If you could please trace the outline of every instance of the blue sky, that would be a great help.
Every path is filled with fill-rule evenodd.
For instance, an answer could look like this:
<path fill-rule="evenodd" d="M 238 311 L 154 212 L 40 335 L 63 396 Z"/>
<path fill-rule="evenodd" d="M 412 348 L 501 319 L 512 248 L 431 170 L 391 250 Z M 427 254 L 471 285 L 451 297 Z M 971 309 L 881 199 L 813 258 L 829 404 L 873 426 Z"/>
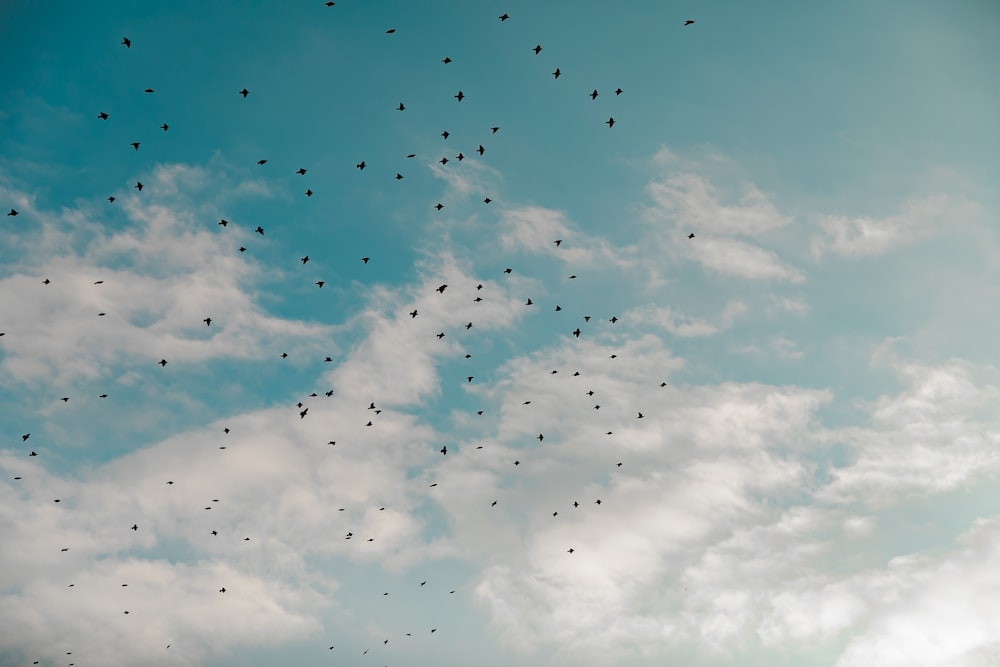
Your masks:
<path fill-rule="evenodd" d="M 214 2 L 59 4 L 13 1 L 0 6 L 0 202 L 5 215 L 0 256 L 0 659 L 4 665 L 545 665 L 988 665 L 1000 660 L 1000 527 L 997 332 L 1000 109 L 999 9 L 993 2 L 594 3 Z"/>

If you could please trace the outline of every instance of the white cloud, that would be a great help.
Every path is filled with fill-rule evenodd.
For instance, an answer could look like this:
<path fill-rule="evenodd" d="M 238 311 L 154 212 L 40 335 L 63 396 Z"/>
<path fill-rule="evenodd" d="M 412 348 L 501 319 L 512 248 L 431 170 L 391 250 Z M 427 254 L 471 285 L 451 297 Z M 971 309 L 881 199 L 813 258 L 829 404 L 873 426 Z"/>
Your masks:
<path fill-rule="evenodd" d="M 784 263 L 775 253 L 749 243 L 729 238 L 709 238 L 694 238 L 686 247 L 686 255 L 707 269 L 723 275 L 758 280 L 782 280 L 800 283 L 805 281 L 805 276 L 796 269 Z"/>
<path fill-rule="evenodd" d="M 662 181 L 649 183 L 648 192 L 658 207 L 651 214 L 654 220 L 664 217 L 672 221 L 678 229 L 692 231 L 703 236 L 737 235 L 756 236 L 791 224 L 791 219 L 781 214 L 765 194 L 753 186 L 746 186 L 736 202 L 731 205 L 722 204 L 715 189 L 701 176 L 691 173 L 670 175 Z"/>
<path fill-rule="evenodd" d="M 837 216 L 831 215 L 825 217 L 819 222 L 825 234 L 814 238 L 811 247 L 814 257 L 818 258 L 827 253 L 855 258 L 860 257 L 882 255 L 902 246 L 924 240 L 945 233 L 951 233 L 978 210 L 971 202 L 944 195 L 935 195 L 905 202 L 898 214 L 882 218 Z"/>

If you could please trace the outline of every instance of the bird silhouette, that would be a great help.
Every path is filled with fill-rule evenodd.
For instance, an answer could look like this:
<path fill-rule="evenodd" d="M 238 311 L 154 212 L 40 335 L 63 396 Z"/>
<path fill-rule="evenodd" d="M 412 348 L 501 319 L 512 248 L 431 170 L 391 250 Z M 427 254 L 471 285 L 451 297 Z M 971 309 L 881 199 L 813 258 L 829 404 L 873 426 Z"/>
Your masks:
<path fill-rule="evenodd" d="M 532 49 L 537 56 L 542 50 L 543 50 L 540 44 L 538 45 L 537 45 Z"/>
<path fill-rule="evenodd" d="M 130 48 L 132 43 L 131 40 L 127 37 L 123 37 L 121 44 L 125 46 L 127 47 L 125 48 Z"/>
<path fill-rule="evenodd" d="M 243 90 L 240 90 L 238 94 L 240 94 L 245 100 L 248 95 L 249 95 L 249 91 L 245 88 L 241 89 Z"/>

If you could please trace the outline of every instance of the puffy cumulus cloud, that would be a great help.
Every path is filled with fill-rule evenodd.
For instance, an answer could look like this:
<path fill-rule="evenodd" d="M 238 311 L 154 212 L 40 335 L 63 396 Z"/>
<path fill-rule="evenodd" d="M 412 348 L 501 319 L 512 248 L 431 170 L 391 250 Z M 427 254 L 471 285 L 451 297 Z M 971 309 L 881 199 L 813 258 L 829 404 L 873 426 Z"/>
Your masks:
<path fill-rule="evenodd" d="M 837 663 L 837 667 L 861 667 L 866 665 L 929 667 L 984 667 L 995 664 L 1000 658 L 1000 525 L 996 519 L 979 521 L 963 538 L 964 546 L 938 559 L 919 557 L 902 558 L 890 563 L 883 577 L 889 593 L 880 600 L 880 609 L 863 631 L 853 636 Z"/>
<path fill-rule="evenodd" d="M 854 449 L 855 459 L 852 464 L 833 471 L 834 480 L 820 492 L 820 498 L 842 502 L 865 502 L 875 505 L 899 502 L 900 495 L 938 493 L 956 488 L 977 476 L 994 473 L 1000 463 L 1000 426 L 988 407 L 996 404 L 1000 390 L 990 385 L 976 385 L 970 365 L 959 361 L 933 365 L 890 359 L 893 368 L 909 385 L 897 395 L 879 397 L 872 406 L 872 425 L 836 431 L 838 437 Z"/>
<path fill-rule="evenodd" d="M 538 206 L 524 206 L 503 210 L 499 222 L 501 245 L 507 250 L 524 250 L 534 253 L 544 253 L 571 264 L 580 265 L 602 262 L 622 267 L 632 266 L 635 262 L 630 258 L 635 252 L 635 248 L 616 248 L 606 240 L 581 231 L 562 212 Z M 561 240 L 560 247 L 555 245 L 555 240 Z"/>
<path fill-rule="evenodd" d="M 668 307 L 645 306 L 636 308 L 627 312 L 625 318 L 632 322 L 657 326 L 674 335 L 682 338 L 711 336 L 720 331 L 731 327 L 736 319 L 746 313 L 749 309 L 747 305 L 740 301 L 735 300 L 727 303 L 720 314 L 715 318 L 716 324 L 704 319 L 686 315 Z"/>
<path fill-rule="evenodd" d="M 0 596 L 0 640 L 6 648 L 17 647 L 27 656 L 65 664 L 66 659 L 81 664 L 139 664 L 161 666 L 200 664 L 209 657 L 248 643 L 274 645 L 308 636 L 321 630 L 315 615 L 329 603 L 315 591 L 283 584 L 271 578 L 249 575 L 221 562 L 202 562 L 189 565 L 160 560 L 98 560 L 81 567 L 62 568 L 58 577 L 28 581 L 16 592 Z"/>
<path fill-rule="evenodd" d="M 413 405 L 439 390 L 438 363 L 448 356 L 454 356 L 462 350 L 453 333 L 472 321 L 477 330 L 487 331 L 511 327 L 519 320 L 524 310 L 522 303 L 510 293 L 522 283 L 519 279 L 500 285 L 494 281 L 477 279 L 449 253 L 427 258 L 421 265 L 422 278 L 419 284 L 404 290 L 375 289 L 371 292 L 368 307 L 357 317 L 367 329 L 367 334 L 348 359 L 328 374 L 327 378 L 338 391 L 371 398 L 387 405 Z M 443 339 L 437 339 L 437 333 L 447 333 Z M 447 286 L 441 293 L 437 290 L 442 284 Z"/>
<path fill-rule="evenodd" d="M 666 219 L 672 221 L 678 229 L 694 230 L 705 235 L 737 235 L 754 236 L 783 227 L 791 223 L 791 218 L 782 214 L 762 191 L 751 185 L 746 187 L 735 203 L 727 205 L 719 202 L 719 192 L 702 176 L 695 173 L 678 173 L 650 183 L 647 190 L 657 207 L 648 212 L 652 220 Z"/>
<path fill-rule="evenodd" d="M 316 351 L 329 339 L 329 327 L 270 316 L 256 303 L 253 292 L 260 268 L 234 250 L 241 240 L 247 243 L 247 233 L 234 228 L 211 233 L 193 222 L 192 211 L 163 203 L 148 203 L 134 196 L 123 203 L 130 225 L 117 231 L 101 226 L 79 211 L 64 215 L 41 213 L 41 236 L 27 259 L 7 268 L 0 282 L 0 311 L 19 314 L 5 322 L 3 369 L 18 380 L 66 383 L 121 372 L 130 364 L 151 364 L 165 357 L 170 363 L 199 362 L 221 358 L 259 358 L 271 344 L 281 339 L 291 349 Z M 198 169 L 160 167 L 155 179 L 167 189 L 158 196 L 161 202 L 190 179 L 202 183 Z M 211 328 L 201 320 L 212 317 Z"/>
<path fill-rule="evenodd" d="M 681 366 L 653 335 L 638 339 L 602 343 L 570 339 L 558 347 L 509 362 L 492 392 L 502 403 L 494 437 L 483 438 L 483 450 L 468 447 L 459 454 L 443 483 L 478 470 L 482 490 L 471 503 L 446 503 L 459 543 L 484 545 L 469 555 L 484 562 L 476 592 L 502 634 L 526 646 L 553 646 L 590 662 L 605 662 L 643 653 L 652 641 L 657 650 L 694 635 L 692 628 L 678 620 L 677 611 L 686 605 L 681 574 L 709 545 L 727 537 L 736 526 L 759 522 L 774 514 L 770 501 L 794 492 L 806 479 L 806 468 L 790 453 L 801 450 L 810 437 L 815 410 L 830 398 L 826 393 L 796 388 L 733 384 L 688 388 L 658 387 L 660 379 Z"/>
<path fill-rule="evenodd" d="M 779 280 L 800 283 L 805 281 L 805 276 L 798 270 L 782 261 L 775 253 L 750 243 L 730 238 L 721 237 L 715 238 L 695 238 L 685 248 L 685 255 L 706 269 L 723 275 L 754 280 Z"/>
<path fill-rule="evenodd" d="M 976 216 L 979 210 L 973 203 L 957 197 L 940 194 L 904 202 L 899 213 L 882 218 L 841 216 L 829 215 L 821 219 L 820 224 L 824 234 L 813 239 L 811 249 L 813 256 L 818 258 L 825 254 L 831 254 L 857 258 L 885 254 L 897 248 L 933 237 L 946 231 L 953 232 L 955 228 Z"/>

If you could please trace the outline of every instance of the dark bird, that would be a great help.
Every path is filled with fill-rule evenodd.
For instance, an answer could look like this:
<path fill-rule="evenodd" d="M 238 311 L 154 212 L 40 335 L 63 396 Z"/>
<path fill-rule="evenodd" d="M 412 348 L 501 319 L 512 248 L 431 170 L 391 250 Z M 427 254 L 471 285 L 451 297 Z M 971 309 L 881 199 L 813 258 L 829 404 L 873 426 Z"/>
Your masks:
<path fill-rule="evenodd" d="M 439 202 L 433 207 L 436 209 L 440 211 L 445 206 Z"/>
<path fill-rule="evenodd" d="M 484 155 L 485 150 L 483 146 L 481 145 L 479 145 L 477 149 L 477 151 L 481 156 Z"/>
<path fill-rule="evenodd" d="M 466 378 L 468 383 L 471 383 L 474 378 L 474 376 L 467 376 L 467 378 Z"/>
<path fill-rule="evenodd" d="M 404 178 L 400 173 L 396 173 L 395 178 L 397 180 L 401 180 Z"/>
<path fill-rule="evenodd" d="M 637 418 L 639 419 L 644 418 L 644 417 L 643 413 L 639 412 Z"/>
<path fill-rule="evenodd" d="M 367 264 L 370 260 L 370 258 L 368 257 L 364 257 L 360 260 L 365 264 Z"/>
<path fill-rule="evenodd" d="M 137 531 L 138 529 L 138 528 L 137 524 L 132 524 L 134 525 L 130 528 L 134 531 Z"/>
<path fill-rule="evenodd" d="M 609 321 L 613 324 L 617 322 L 618 320 L 619 319 L 615 316 L 613 316 Z"/>
<path fill-rule="evenodd" d="M 456 157 L 460 162 L 463 160 L 464 160 L 464 154 L 460 152 Z"/>
<path fill-rule="evenodd" d="M 163 367 L 168 363 L 165 359 L 162 359 L 157 363 Z"/>
<path fill-rule="evenodd" d="M 572 548 L 571 547 L 568 551 L 568 553 L 573 554 L 575 550 Z"/>
<path fill-rule="evenodd" d="M 139 191 L 141 192 L 143 188 L 144 187 L 142 183 L 137 181 L 137 183 L 133 187 Z"/>
<path fill-rule="evenodd" d="M 661 382 L 661 384 L 659 386 L 662 388 L 667 386 L 667 383 L 665 382 Z"/>
<path fill-rule="evenodd" d="M 457 94 L 454 97 L 460 102 L 464 99 L 465 95 L 464 94 L 460 89 Z"/>
<path fill-rule="evenodd" d="M 67 402 L 70 400 L 69 397 L 61 397 L 60 400 L 64 401 L 62 402 Z"/>
<path fill-rule="evenodd" d="M 244 99 L 248 96 L 249 92 L 249 91 L 245 88 L 237 93 L 244 97 Z"/>
<path fill-rule="evenodd" d="M 221 219 L 219 223 L 216 223 L 220 226 L 226 227 L 229 223 L 227 220 L 223 219 Z"/>
<path fill-rule="evenodd" d="M 509 15 L 507 13 L 503 13 L 503 14 L 499 16 L 499 21 L 503 22 L 509 19 Z"/>
<path fill-rule="evenodd" d="M 537 438 L 540 442 L 544 440 L 544 438 L 543 434 L 539 434 L 537 437 Z"/>
<path fill-rule="evenodd" d="M 561 306 L 557 305 L 556 305 L 554 310 L 555 312 L 559 312 L 562 310 Z"/>
<path fill-rule="evenodd" d="M 595 88 L 590 95 L 590 96 L 592 100 L 596 100 L 597 95 L 598 97 L 598 92 Z"/>
<path fill-rule="evenodd" d="M 131 41 L 128 37 L 123 37 L 121 44 L 129 48 L 131 47 Z"/>
<path fill-rule="evenodd" d="M 446 165 L 448 163 L 448 159 L 446 157 L 442 157 L 439 161 L 442 165 Z"/>
<path fill-rule="evenodd" d="M 264 235 L 264 229 L 260 226 L 258 226 L 255 230 L 255 232 L 261 235 Z"/>
<path fill-rule="evenodd" d="M 449 285 L 445 284 L 442 284 L 435 290 L 439 292 L 439 293 L 443 293 L 447 287 Z"/>
<path fill-rule="evenodd" d="M 319 287 L 317 288 L 322 288 L 326 282 L 321 280 L 322 281 L 317 281 L 315 284 Z"/>
<path fill-rule="evenodd" d="M 31 451 L 29 455 L 29 457 L 37 457 L 37 452 L 33 451 Z"/>
<path fill-rule="evenodd" d="M 203 320 L 206 324 L 206 326 L 210 326 L 211 322 L 212 322 L 212 318 L 208 317 Z"/>
<path fill-rule="evenodd" d="M 144 89 L 144 92 L 150 94 L 155 92 L 154 89 L 150 88 L 146 88 L 148 89 Z"/>
<path fill-rule="evenodd" d="M 685 20 L 684 25 L 684 26 L 688 26 L 697 23 L 695 22 L 697 21 L 693 20 L 688 19 L 690 20 Z"/>
<path fill-rule="evenodd" d="M 440 451 L 440 452 L 442 455 L 446 455 L 447 453 L 447 447 L 445 446 L 444 445 Z"/>
<path fill-rule="evenodd" d="M 268 160 L 266 159 L 260 159 L 262 160 L 258 160 L 257 163 L 258 165 L 262 165 L 266 164 Z"/>
<path fill-rule="evenodd" d="M 335 6 L 335 2 L 332 0 L 326 0 L 328 1 L 324 3 L 326 7 L 331 7 Z M 330 647 L 331 649 L 334 647 Z"/>
<path fill-rule="evenodd" d="M 295 172 L 300 175 L 303 175 L 308 171 L 304 168 L 300 168 Z"/>
<path fill-rule="evenodd" d="M 169 125 L 165 123 L 160 126 L 160 127 L 163 131 L 167 131 L 169 129 Z"/>
<path fill-rule="evenodd" d="M 362 162 L 357 163 L 356 168 L 360 170 L 363 170 L 366 166 L 366 164 L 364 160 L 360 161 Z"/>
<path fill-rule="evenodd" d="M 102 120 L 107 120 L 109 116 L 108 115 L 108 114 L 104 112 L 100 112 L 97 117 Z"/>
<path fill-rule="evenodd" d="M 483 202 L 487 204 L 491 203 L 492 199 L 491 200 L 488 196 L 487 198 L 484 198 Z"/>
<path fill-rule="evenodd" d="M 492 127 L 491 129 L 491 133 L 494 134 L 495 134 L 499 131 L 500 127 Z"/>
<path fill-rule="evenodd" d="M 221 593 L 225 593 L 227 588 L 223 587 L 219 589 L 220 594 Z"/>
<path fill-rule="evenodd" d="M 138 151 L 140 144 L 140 142 L 132 142 L 130 145 L 135 149 L 133 150 Z"/>
<path fill-rule="evenodd" d="M 620 95 L 623 91 L 620 87 L 615 90 L 615 92 L 616 96 Z"/>
<path fill-rule="evenodd" d="M 453 60 L 449 57 L 445 57 L 442 61 L 442 63 L 447 64 L 451 63 L 452 61 Z"/>
<path fill-rule="evenodd" d="M 613 117 L 609 117 L 609 120 L 604 122 L 609 125 L 609 129 L 611 126 L 612 128 L 615 123 L 615 121 Z"/>
<path fill-rule="evenodd" d="M 314 192 L 310 190 L 312 189 L 307 189 L 304 194 L 308 197 L 311 197 L 313 193 Z"/>
<path fill-rule="evenodd" d="M 528 298 L 525 305 L 529 306 L 532 305 L 533 305 L 533 301 L 529 298 Z"/>
<path fill-rule="evenodd" d="M 576 329 L 572 332 L 575 337 L 579 338 L 581 331 L 578 327 L 577 329 Z"/>
<path fill-rule="evenodd" d="M 409 315 L 412 317 L 410 318 L 414 318 L 417 316 L 418 312 L 416 309 L 415 310 L 410 312 Z"/>
<path fill-rule="evenodd" d="M 542 48 L 539 43 L 539 45 L 537 45 L 532 49 L 535 53 L 537 55 L 539 54 L 542 49 Z"/>
<path fill-rule="evenodd" d="M 47 285 L 51 283 L 51 281 L 47 278 L 43 280 L 43 284 Z"/>
<path fill-rule="evenodd" d="M 116 198 L 114 196 L 110 196 L 106 199 L 111 203 L 113 203 L 114 202 Z"/>
<path fill-rule="evenodd" d="M 387 30 L 385 34 L 392 34 L 396 32 L 396 29 L 392 28 Z"/>
<path fill-rule="evenodd" d="M 552 242 L 556 245 L 558 247 L 561 245 L 562 241 L 561 239 L 558 239 Z"/>
<path fill-rule="evenodd" d="M 397 108 L 398 111 L 402 111 L 405 110 L 405 105 L 401 102 L 400 102 Z"/>
<path fill-rule="evenodd" d="M 508 267 L 509 268 L 505 268 L 504 273 L 506 274 L 510 274 L 512 273 L 512 269 Z"/>
<path fill-rule="evenodd" d="M 555 71 L 552 73 L 555 79 L 558 79 L 561 74 L 561 70 L 557 67 Z"/>
<path fill-rule="evenodd" d="M 301 263 L 306 264 L 309 260 L 310 259 L 308 255 L 305 256 L 300 259 L 300 261 Z"/>
<path fill-rule="evenodd" d="M 444 332 L 439 332 L 441 333 L 436 334 L 436 336 L 439 340 L 446 336 Z"/>
<path fill-rule="evenodd" d="M 690 239 L 696 238 L 694 233 L 690 233 L 687 238 Z"/>
<path fill-rule="evenodd" d="M 443 131 L 440 135 L 444 138 L 443 139 L 447 140 L 450 135 L 451 134 L 447 131 Z"/>

